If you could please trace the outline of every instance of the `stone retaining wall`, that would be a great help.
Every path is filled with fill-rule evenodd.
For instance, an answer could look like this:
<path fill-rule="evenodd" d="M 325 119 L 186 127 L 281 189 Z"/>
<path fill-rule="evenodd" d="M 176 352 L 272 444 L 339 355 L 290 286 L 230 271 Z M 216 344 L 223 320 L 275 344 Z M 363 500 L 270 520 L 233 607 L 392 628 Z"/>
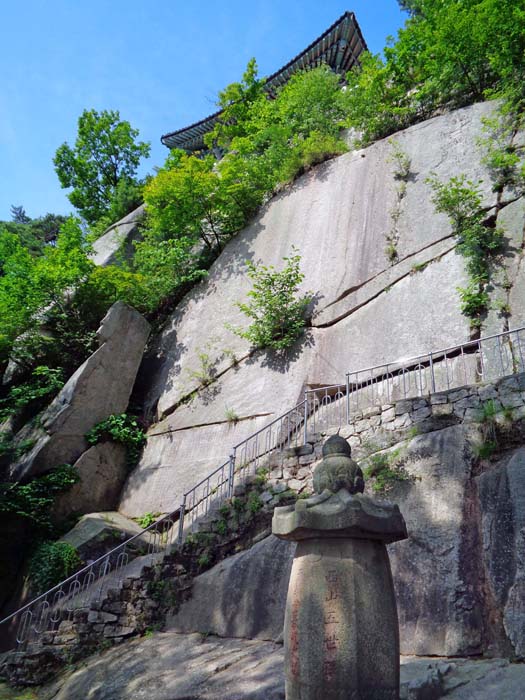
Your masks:
<path fill-rule="evenodd" d="M 464 423 L 483 424 L 485 411 L 493 412 L 495 424 L 525 419 L 525 372 L 500 379 L 495 383 L 457 388 L 423 397 L 400 400 L 396 402 L 373 407 L 352 415 L 350 423 L 341 427 L 338 433 L 346 438 L 352 448 L 352 456 L 358 461 L 373 452 L 388 448 L 404 440 L 450 426 Z M 284 454 L 276 453 L 262 465 L 269 470 L 268 482 L 271 487 L 284 485 L 289 489 L 299 494 L 312 490 L 312 475 L 317 462 L 321 457 L 322 444 L 326 436 L 336 433 L 338 428 L 330 428 L 323 432 L 310 435 L 307 444 L 287 449 Z M 490 409 L 486 408 L 490 401 Z"/>

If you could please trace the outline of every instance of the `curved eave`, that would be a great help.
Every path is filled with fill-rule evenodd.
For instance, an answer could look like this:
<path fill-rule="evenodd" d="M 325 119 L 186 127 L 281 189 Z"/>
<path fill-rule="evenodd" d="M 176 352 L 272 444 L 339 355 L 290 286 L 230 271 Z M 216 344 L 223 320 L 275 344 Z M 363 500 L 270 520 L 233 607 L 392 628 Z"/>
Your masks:
<path fill-rule="evenodd" d="M 345 73 L 353 67 L 358 61 L 359 56 L 367 47 L 354 13 L 346 12 L 315 41 L 278 71 L 268 77 L 265 84 L 265 89 L 270 95 L 274 95 L 278 88 L 284 85 L 295 72 L 316 67 L 323 64 L 327 64 L 338 73 Z M 204 148 L 204 135 L 212 130 L 221 114 L 221 110 L 193 124 L 162 136 L 160 141 L 169 148 L 180 148 L 190 152 Z"/>

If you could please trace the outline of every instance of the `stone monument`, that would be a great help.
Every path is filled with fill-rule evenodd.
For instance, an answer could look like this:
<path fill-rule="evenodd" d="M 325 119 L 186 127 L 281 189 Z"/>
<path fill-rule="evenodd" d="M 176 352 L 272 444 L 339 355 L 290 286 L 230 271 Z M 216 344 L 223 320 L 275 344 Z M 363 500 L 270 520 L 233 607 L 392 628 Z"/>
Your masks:
<path fill-rule="evenodd" d="M 397 505 L 365 496 L 363 474 L 351 457 L 351 451 L 347 441 L 338 435 L 328 438 L 323 447 L 323 459 L 314 472 L 314 495 L 293 505 L 274 509 L 272 532 L 279 538 L 297 541 L 287 597 L 284 634 L 285 640 L 286 700 L 397 700 L 399 696 L 399 632 L 395 596 L 386 544 L 407 538 L 406 525 Z"/>

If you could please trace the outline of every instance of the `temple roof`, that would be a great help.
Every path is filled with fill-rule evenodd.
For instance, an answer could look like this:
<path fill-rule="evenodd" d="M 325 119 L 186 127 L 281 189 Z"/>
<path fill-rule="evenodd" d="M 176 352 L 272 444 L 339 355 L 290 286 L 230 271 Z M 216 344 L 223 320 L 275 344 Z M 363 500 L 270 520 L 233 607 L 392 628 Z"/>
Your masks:
<path fill-rule="evenodd" d="M 279 70 L 268 77 L 263 88 L 271 94 L 278 88 L 285 84 L 294 73 L 300 70 L 313 68 L 326 63 L 337 73 L 344 74 L 356 64 L 359 56 L 367 47 L 356 19 L 353 12 L 345 12 L 338 20 L 304 50 Z M 221 110 L 193 124 L 162 136 L 160 141 L 169 148 L 180 148 L 190 152 L 204 148 L 203 136 L 213 128 L 223 111 Z"/>

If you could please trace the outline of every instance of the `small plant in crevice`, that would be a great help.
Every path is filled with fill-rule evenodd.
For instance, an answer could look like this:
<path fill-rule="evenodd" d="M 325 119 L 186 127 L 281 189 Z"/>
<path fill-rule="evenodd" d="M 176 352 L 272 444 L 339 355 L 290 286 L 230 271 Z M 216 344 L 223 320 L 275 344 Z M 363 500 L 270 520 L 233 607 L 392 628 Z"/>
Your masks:
<path fill-rule="evenodd" d="M 465 288 L 458 287 L 462 313 L 468 317 L 473 328 L 479 328 L 488 310 L 490 301 L 489 290 L 492 268 L 503 242 L 503 231 L 486 220 L 482 205 L 482 197 L 479 183 L 474 183 L 464 176 L 452 177 L 446 184 L 440 181 L 433 175 L 426 180 L 433 190 L 432 200 L 437 212 L 444 213 L 449 217 L 457 244 L 457 252 L 465 258 L 468 283 Z"/>
<path fill-rule="evenodd" d="M 493 307 L 498 313 L 501 317 L 506 319 L 511 316 L 511 308 L 509 302 L 505 300 L 500 299 L 495 301 Z"/>
<path fill-rule="evenodd" d="M 269 470 L 265 467 L 261 467 L 256 470 L 256 475 L 253 484 L 257 487 L 264 487 L 267 482 L 269 474 Z"/>
<path fill-rule="evenodd" d="M 366 460 L 363 473 L 366 480 L 372 480 L 372 490 L 376 493 L 387 493 L 396 483 L 404 481 L 413 481 L 415 478 L 408 474 L 402 463 L 401 448 L 390 452 L 382 452 L 370 455 Z"/>
<path fill-rule="evenodd" d="M 255 491 L 251 491 L 248 496 L 246 503 L 246 510 L 254 515 L 260 511 L 264 505 L 259 493 Z"/>
<path fill-rule="evenodd" d="M 416 273 L 424 271 L 426 268 L 430 263 L 430 261 L 426 261 L 428 262 L 416 263 L 414 264 L 411 269 L 411 273 L 415 274 Z"/>
<path fill-rule="evenodd" d="M 237 366 L 239 362 L 239 359 L 231 348 L 226 348 L 222 349 L 222 354 L 224 358 L 230 362 L 233 366 Z"/>
<path fill-rule="evenodd" d="M 225 416 L 228 423 L 232 423 L 233 424 L 237 423 L 240 419 L 240 418 L 236 411 L 232 408 L 227 408 L 225 412 Z"/>
<path fill-rule="evenodd" d="M 312 299 L 312 294 L 299 294 L 299 287 L 305 276 L 300 270 L 300 256 L 294 247 L 292 255 L 283 258 L 286 267 L 279 271 L 272 266 L 257 265 L 251 261 L 246 262 L 247 274 L 253 283 L 253 287 L 248 293 L 249 301 L 245 303 L 237 302 L 238 307 L 252 322 L 246 329 L 230 326 L 226 326 L 233 332 L 251 343 L 253 347 L 260 349 L 267 348 L 278 352 L 288 350 L 302 334 L 306 325 L 305 315 L 306 310 Z"/>
<path fill-rule="evenodd" d="M 188 377 L 195 380 L 204 388 L 210 385 L 214 381 L 216 374 L 216 361 L 213 360 L 207 352 L 203 350 L 198 350 L 197 354 L 199 365 L 197 369 L 187 371 Z"/>
<path fill-rule="evenodd" d="M 202 553 L 197 560 L 199 567 L 207 567 L 210 563 L 210 557 L 208 553 Z"/>
<path fill-rule="evenodd" d="M 399 223 L 402 201 L 406 195 L 407 183 L 410 173 L 411 160 L 407 154 L 402 150 L 398 141 L 390 138 L 391 153 L 387 161 L 393 165 L 393 175 L 396 182 L 396 196 L 394 205 L 390 213 L 390 218 L 392 223 L 390 231 L 385 236 L 386 244 L 384 252 L 388 260 L 392 265 L 396 263 L 399 257 L 398 247 L 400 236 Z"/>
<path fill-rule="evenodd" d="M 480 423 L 482 436 L 482 440 L 473 446 L 473 450 L 476 457 L 480 459 L 488 459 L 500 448 L 501 431 L 507 430 L 512 424 L 514 419 L 512 408 L 508 407 L 504 407 L 497 401 L 493 399 L 489 399 L 483 403 L 479 412 L 478 422 Z"/>
<path fill-rule="evenodd" d="M 384 251 L 387 258 L 390 263 L 393 264 L 397 261 L 399 256 L 397 246 L 398 241 L 397 237 L 393 237 L 390 233 L 387 237 L 386 235 L 387 244 L 385 247 Z"/>
<path fill-rule="evenodd" d="M 407 153 L 403 151 L 399 143 L 396 139 L 391 138 L 388 142 L 391 148 L 391 152 L 386 162 L 393 164 L 394 179 L 406 182 L 410 174 L 411 160 Z"/>
<path fill-rule="evenodd" d="M 524 113 L 514 109 L 503 103 L 498 107 L 496 116 L 482 119 L 485 136 L 477 140 L 484 152 L 482 162 L 488 168 L 493 184 L 493 191 L 500 195 L 506 187 L 514 190 L 515 194 L 520 195 L 525 191 L 525 146 L 521 143 L 515 143 L 515 136 L 523 129 L 524 121 Z"/>
<path fill-rule="evenodd" d="M 228 530 L 228 523 L 226 519 L 222 518 L 220 520 L 216 521 L 215 520 L 214 526 L 215 530 L 219 535 L 224 536 L 227 534 Z"/>
<path fill-rule="evenodd" d="M 489 440 L 473 445 L 473 450 L 474 454 L 477 458 L 482 460 L 490 458 L 498 448 L 498 443 L 494 440 Z"/>
<path fill-rule="evenodd" d="M 124 445 L 126 449 L 128 466 L 131 468 L 137 464 L 146 441 L 146 434 L 136 418 L 123 413 L 111 415 L 105 420 L 94 426 L 85 436 L 87 441 L 91 445 L 95 445 L 105 440 L 110 440 Z"/>
<path fill-rule="evenodd" d="M 409 428 L 406 435 L 408 439 L 412 439 L 416 437 L 420 434 L 420 429 L 417 425 L 413 425 L 413 426 Z"/>

